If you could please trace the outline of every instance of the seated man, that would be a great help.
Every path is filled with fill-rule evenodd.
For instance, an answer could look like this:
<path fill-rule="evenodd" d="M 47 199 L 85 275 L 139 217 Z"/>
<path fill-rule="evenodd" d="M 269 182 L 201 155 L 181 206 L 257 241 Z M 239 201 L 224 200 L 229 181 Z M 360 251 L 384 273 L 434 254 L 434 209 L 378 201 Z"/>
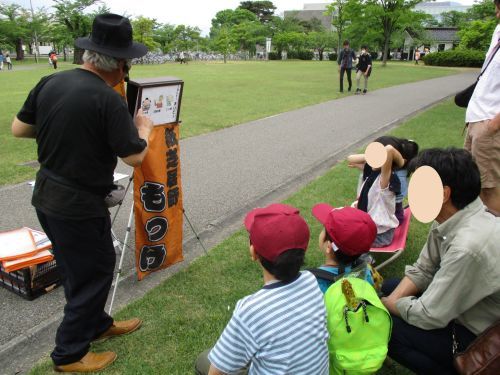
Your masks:
<path fill-rule="evenodd" d="M 202 353 L 197 360 L 195 369 L 197 374 L 207 374 L 211 375 L 245 373 L 249 365 L 249 374 L 295 374 L 328 375 L 329 370 L 326 321 L 326 312 L 322 294 L 313 275 L 308 272 L 300 272 L 309 240 L 309 228 L 297 209 L 283 204 L 274 204 L 264 208 L 253 209 L 245 218 L 245 226 L 249 232 L 250 242 L 250 255 L 261 267 L 265 284 L 261 290 L 238 301 L 232 317 L 215 346 L 207 357 L 207 352 Z"/>
<path fill-rule="evenodd" d="M 406 367 L 419 374 L 446 374 L 455 373 L 453 367 L 453 335 L 459 351 L 463 350 L 481 333 L 500 317 L 500 219 L 487 212 L 479 197 L 481 187 L 479 170 L 468 151 L 453 148 L 448 149 L 431 149 L 421 152 L 409 170 L 414 170 L 421 166 L 429 166 L 435 169 L 440 177 L 444 188 L 442 206 L 428 236 L 427 241 L 417 261 L 411 266 L 406 267 L 405 276 L 395 288 L 384 284 L 383 291 L 388 296 L 381 299 L 393 316 L 393 329 L 389 349 L 389 356 Z"/>

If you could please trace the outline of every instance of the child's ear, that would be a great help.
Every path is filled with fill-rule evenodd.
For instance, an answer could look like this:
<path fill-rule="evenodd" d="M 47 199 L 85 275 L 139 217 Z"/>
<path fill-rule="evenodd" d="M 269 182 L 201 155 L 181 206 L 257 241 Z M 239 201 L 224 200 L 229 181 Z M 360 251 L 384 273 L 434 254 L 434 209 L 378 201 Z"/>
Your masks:
<path fill-rule="evenodd" d="M 253 245 L 250 245 L 249 251 L 250 251 L 251 258 L 253 261 L 257 261 L 258 259 L 257 253 L 256 253 Z"/>

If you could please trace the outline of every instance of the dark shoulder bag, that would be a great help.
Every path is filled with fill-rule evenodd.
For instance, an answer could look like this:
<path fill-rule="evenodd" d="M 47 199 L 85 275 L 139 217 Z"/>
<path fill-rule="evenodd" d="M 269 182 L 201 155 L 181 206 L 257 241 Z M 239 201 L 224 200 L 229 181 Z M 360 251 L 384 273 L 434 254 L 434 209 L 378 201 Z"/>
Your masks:
<path fill-rule="evenodd" d="M 454 364 L 455 368 L 460 375 L 496 375 L 500 374 L 500 320 L 499 320 L 482 333 L 469 345 L 465 351 L 454 354 Z M 455 353 L 458 344 L 454 333 L 453 336 L 453 348 Z"/>
<path fill-rule="evenodd" d="M 470 100 L 473 94 L 478 81 L 485 71 L 493 59 L 495 55 L 500 47 L 500 39 L 486 65 L 479 75 L 477 79 L 474 83 L 463 90 L 459 92 L 455 95 L 454 100 L 455 104 L 460 107 L 467 108 Z"/>

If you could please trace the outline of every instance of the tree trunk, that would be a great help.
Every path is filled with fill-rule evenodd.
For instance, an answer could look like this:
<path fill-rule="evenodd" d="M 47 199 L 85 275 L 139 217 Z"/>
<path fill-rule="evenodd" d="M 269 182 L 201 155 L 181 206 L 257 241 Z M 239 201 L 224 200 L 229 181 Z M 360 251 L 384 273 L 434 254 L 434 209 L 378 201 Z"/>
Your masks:
<path fill-rule="evenodd" d="M 223 55 L 224 59 L 224 64 L 228 63 L 227 62 L 227 54 L 225 54 Z"/>
<path fill-rule="evenodd" d="M 24 60 L 24 51 L 22 47 L 23 42 L 22 39 L 23 38 L 17 38 L 16 43 L 16 61 Z"/>
<path fill-rule="evenodd" d="M 66 63 L 67 59 L 67 52 L 66 50 L 67 46 L 65 45 L 63 45 L 63 52 L 64 60 Z"/>
<path fill-rule="evenodd" d="M 389 38 L 388 36 L 384 36 L 384 42 L 383 57 L 382 66 L 386 66 L 387 61 L 388 57 L 389 47 Z"/>
<path fill-rule="evenodd" d="M 83 56 L 84 50 L 74 46 L 74 53 L 73 64 L 77 64 L 79 65 L 83 64 Z"/>
<path fill-rule="evenodd" d="M 323 61 L 323 54 L 324 50 L 322 49 L 318 49 L 319 56 L 319 60 L 322 61 Z"/>

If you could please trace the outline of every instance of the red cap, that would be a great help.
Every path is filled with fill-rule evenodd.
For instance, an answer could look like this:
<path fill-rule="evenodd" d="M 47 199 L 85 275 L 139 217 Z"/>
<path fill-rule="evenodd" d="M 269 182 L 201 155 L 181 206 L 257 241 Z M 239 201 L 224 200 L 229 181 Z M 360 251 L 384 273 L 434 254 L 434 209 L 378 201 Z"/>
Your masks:
<path fill-rule="evenodd" d="M 299 214 L 299 210 L 291 206 L 283 204 L 272 204 L 264 208 L 258 208 L 254 209 L 248 213 L 244 221 L 245 226 L 249 233 L 251 242 L 256 252 L 261 256 L 269 261 L 273 262 L 282 253 L 288 250 L 295 249 L 302 249 L 306 251 L 309 242 L 310 234 L 308 226 L 304 219 Z"/>
<path fill-rule="evenodd" d="M 325 203 L 316 204 L 312 209 L 312 214 L 318 221 L 324 225 L 326 231 L 334 243 L 343 254 L 350 256 L 357 256 L 368 252 L 376 237 L 377 233 L 377 227 L 370 215 L 363 211 L 352 207 L 335 208 Z"/>

